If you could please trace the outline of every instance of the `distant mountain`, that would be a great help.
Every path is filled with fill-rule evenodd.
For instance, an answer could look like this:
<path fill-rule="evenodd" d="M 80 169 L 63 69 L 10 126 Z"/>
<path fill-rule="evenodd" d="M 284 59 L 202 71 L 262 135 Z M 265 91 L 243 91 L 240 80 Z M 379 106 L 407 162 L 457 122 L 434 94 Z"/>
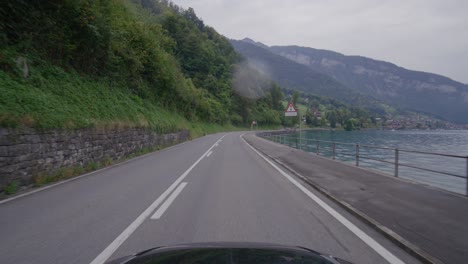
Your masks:
<path fill-rule="evenodd" d="M 254 65 L 260 71 L 267 75 L 281 86 L 336 99 L 359 107 L 363 107 L 378 113 L 384 113 L 387 107 L 371 96 L 362 94 L 344 85 L 326 74 L 322 73 L 307 66 L 280 55 L 276 54 L 270 50 L 270 47 L 250 39 L 232 40 L 230 41 L 236 51 L 248 59 L 251 65 Z"/>
<path fill-rule="evenodd" d="M 335 80 L 358 92 L 368 95 L 397 107 L 427 113 L 449 121 L 468 124 L 468 85 L 460 83 L 443 76 L 429 73 L 408 70 L 390 63 L 371 59 L 359 56 L 346 56 L 336 52 L 296 46 L 274 46 L 267 49 L 272 52 L 290 60 L 303 65 L 315 71 L 330 76 Z"/>
<path fill-rule="evenodd" d="M 266 45 L 260 42 L 257 42 L 249 38 L 246 38 L 242 39 L 242 41 L 247 43 L 255 45 L 262 48 L 269 49 L 269 46 Z"/>

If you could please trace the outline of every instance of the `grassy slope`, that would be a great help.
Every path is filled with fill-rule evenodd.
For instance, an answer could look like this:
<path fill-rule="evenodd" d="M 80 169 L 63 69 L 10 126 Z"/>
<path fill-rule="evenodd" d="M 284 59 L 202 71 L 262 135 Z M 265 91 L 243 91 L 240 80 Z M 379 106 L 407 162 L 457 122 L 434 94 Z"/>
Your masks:
<path fill-rule="evenodd" d="M 191 35 L 209 56 L 200 59 L 196 50 L 193 56 L 201 66 L 211 66 L 217 69 L 217 79 L 201 70 L 195 74 L 200 78 L 206 75 L 212 79 L 208 86 L 202 83 L 196 88 L 191 79 L 181 71 L 184 57 L 179 61 L 174 56 L 176 44 L 159 25 L 139 20 L 150 15 L 144 11 L 136 8 L 137 13 L 132 15 L 126 7 L 133 7 L 124 1 L 114 0 L 105 5 L 106 1 L 95 2 L 98 7 L 85 5 L 88 2 L 75 2 L 71 0 L 58 11 L 53 3 L 49 7 L 56 11 L 49 14 L 45 6 L 40 13 L 35 11 L 36 4 L 25 2 L 24 9 L 14 9 L 17 13 L 26 12 L 23 16 L 35 14 L 34 23 L 16 20 L 16 12 L 6 19 L 10 34 L 0 33 L 0 113 L 0 127 L 32 127 L 40 130 L 59 129 L 145 127 L 163 134 L 188 129 L 192 138 L 223 131 L 249 130 L 249 116 L 237 124 L 248 124 L 244 127 L 233 127 L 228 114 L 239 115 L 235 106 L 236 101 L 230 90 L 230 65 L 236 61 L 228 48 L 219 44 L 229 43 L 211 29 L 202 32 L 190 26 Z M 51 175 L 39 175 L 34 181 L 38 185 L 72 177 L 113 163 L 109 160 L 77 167 L 63 168 Z M 44 20 L 49 23 L 47 35 L 35 34 L 34 26 Z M 172 13 L 183 27 L 179 33 L 184 37 L 186 26 L 182 14 L 166 10 L 164 14 Z M 5 37 L 19 33 L 26 40 L 8 42 Z M 5 189 L 7 194 L 16 192 L 18 181 L 14 181 Z M 133 156 L 150 152 L 165 146 L 141 150 Z M 97 19 L 84 23 L 81 19 L 89 17 Z M 64 11 L 79 15 L 69 18 Z M 77 43 L 90 45 L 77 48 Z M 255 109 L 255 102 L 247 107 Z M 17 65 L 19 60 L 23 61 L 22 65 Z M 278 128 L 270 126 L 257 128 Z M 26 36 L 33 35 L 32 41 Z M 106 36 L 110 38 L 106 43 Z"/>
<path fill-rule="evenodd" d="M 68 73 L 57 67 L 51 66 L 32 67 L 31 76 L 25 79 L 15 77 L 0 71 L 0 127 L 10 127 L 27 126 L 42 129 L 65 128 L 70 129 L 92 127 L 147 127 L 162 133 L 174 132 L 183 129 L 189 129 L 193 138 L 209 133 L 239 129 L 229 125 L 220 125 L 194 121 L 189 121 L 177 113 L 176 109 L 167 110 L 149 101 L 132 94 L 126 89 L 122 87 L 112 87 L 103 81 L 98 81 L 87 78 L 81 77 L 75 73 Z"/>
<path fill-rule="evenodd" d="M 0 127 L 28 126 L 40 129 L 102 127 L 147 127 L 163 134 L 188 128 L 194 137 L 212 132 L 237 129 L 231 125 L 231 116 L 239 117 L 236 111 L 243 108 L 233 96 L 230 86 L 230 65 L 236 61 L 229 43 L 210 28 L 200 29 L 194 25 L 198 19 L 186 19 L 184 11 L 176 11 L 155 1 L 155 6 L 163 9 L 162 13 L 153 13 L 121 0 L 96 2 L 92 5 L 70 0 L 64 5 L 38 5 L 28 2 L 5 13 L 15 13 L 0 20 L 2 29 L 9 29 L 8 34 L 1 34 L 0 63 Z M 207 78 L 211 82 L 199 82 L 199 87 L 195 87 L 193 80 L 180 70 L 189 64 L 193 66 L 193 62 L 197 63 L 192 70 L 199 79 Z M 172 33 L 178 38 L 171 38 L 159 23 L 173 17 L 175 28 Z M 36 25 L 47 22 L 49 30 L 46 35 L 36 34 Z M 16 19 L 16 14 L 31 15 L 33 23 Z M 27 62 L 27 77 L 23 77 L 24 64 L 20 68 L 16 63 L 19 59 Z M 247 116 L 234 123 L 248 125 L 251 117 Z M 202 48 L 192 51 L 194 41 Z M 173 50 L 186 44 L 186 49 Z M 188 33 L 191 38 L 185 40 Z"/>

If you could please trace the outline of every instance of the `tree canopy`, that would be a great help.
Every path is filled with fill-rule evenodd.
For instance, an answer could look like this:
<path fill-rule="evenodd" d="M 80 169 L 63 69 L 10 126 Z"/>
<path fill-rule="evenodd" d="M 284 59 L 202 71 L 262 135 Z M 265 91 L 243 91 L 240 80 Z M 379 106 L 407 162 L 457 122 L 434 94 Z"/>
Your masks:
<path fill-rule="evenodd" d="M 196 14 L 192 8 L 184 9 L 169 1 L 161 0 L 133 0 L 129 1 L 115 0 L 55 0 L 47 1 L 19 0 L 9 1 L 0 7 L 0 42 L 1 46 L 0 69 L 13 76 L 20 77 L 16 71 L 15 60 L 25 57 L 30 66 L 58 67 L 68 72 L 75 72 L 83 77 L 106 82 L 113 89 L 125 89 L 145 101 L 176 111 L 191 120 L 222 124 L 229 123 L 244 125 L 254 118 L 263 120 L 269 124 L 279 124 L 279 116 L 272 107 L 278 108 L 278 102 L 281 98 L 276 87 L 274 103 L 265 98 L 249 99 L 238 94 L 232 87 L 234 69 L 243 59 L 236 53 L 227 39 L 205 24 Z M 262 95 L 268 98 L 269 91 Z"/>

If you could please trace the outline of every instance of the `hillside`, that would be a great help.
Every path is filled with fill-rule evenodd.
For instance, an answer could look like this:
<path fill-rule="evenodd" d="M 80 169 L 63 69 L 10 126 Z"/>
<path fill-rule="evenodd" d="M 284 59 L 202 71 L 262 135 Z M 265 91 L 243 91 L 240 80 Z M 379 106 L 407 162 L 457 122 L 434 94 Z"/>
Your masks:
<path fill-rule="evenodd" d="M 434 74 L 408 70 L 390 63 L 357 56 L 347 56 L 331 51 L 295 46 L 271 46 L 268 50 L 307 67 L 317 72 L 329 75 L 336 80 L 357 92 L 372 96 L 396 107 L 430 114 L 449 121 L 468 124 L 468 86 L 450 79 L 446 77 Z"/>
<path fill-rule="evenodd" d="M 240 95 L 232 87 L 236 66 L 243 62 L 227 39 L 205 24 L 196 15 L 193 9 L 185 10 L 167 1 L 147 0 L 76 1 L 71 0 L 42 2 L 30 1 L 10 2 L 0 8 L 0 126 L 7 127 L 27 126 L 43 129 L 121 126 L 126 127 L 148 127 L 161 132 L 169 132 L 184 129 L 201 129 L 211 125 L 224 126 L 247 126 L 255 118 L 261 119 L 264 125 L 276 125 L 280 124 L 279 111 L 272 109 L 266 98 L 274 84 L 263 88 L 262 98 L 249 99 Z"/>
<path fill-rule="evenodd" d="M 283 87 L 294 89 L 324 97 L 330 97 L 358 107 L 363 107 L 379 114 L 385 114 L 388 107 L 374 98 L 370 95 L 365 95 L 352 89 L 347 87 L 333 78 L 323 73 L 321 73 L 306 66 L 274 53 L 270 51 L 268 47 L 260 43 L 247 39 L 238 41 L 236 40 L 231 40 L 231 43 L 237 52 L 241 54 L 259 69 L 272 78 L 272 79 Z"/>

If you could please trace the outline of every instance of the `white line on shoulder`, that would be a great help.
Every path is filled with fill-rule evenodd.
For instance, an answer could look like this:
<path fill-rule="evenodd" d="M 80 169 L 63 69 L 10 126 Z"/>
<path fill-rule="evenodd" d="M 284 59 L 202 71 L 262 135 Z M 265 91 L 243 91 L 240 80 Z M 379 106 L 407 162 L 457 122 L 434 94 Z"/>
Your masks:
<path fill-rule="evenodd" d="M 331 215 L 338 221 L 346 227 L 359 238 L 387 261 L 392 264 L 404 264 L 404 262 L 399 259 L 376 241 L 335 210 L 314 194 L 302 185 L 291 176 L 282 170 L 275 164 L 259 152 L 253 147 L 244 139 L 242 134 L 240 137 L 249 147 L 287 179 L 321 207 Z"/>

